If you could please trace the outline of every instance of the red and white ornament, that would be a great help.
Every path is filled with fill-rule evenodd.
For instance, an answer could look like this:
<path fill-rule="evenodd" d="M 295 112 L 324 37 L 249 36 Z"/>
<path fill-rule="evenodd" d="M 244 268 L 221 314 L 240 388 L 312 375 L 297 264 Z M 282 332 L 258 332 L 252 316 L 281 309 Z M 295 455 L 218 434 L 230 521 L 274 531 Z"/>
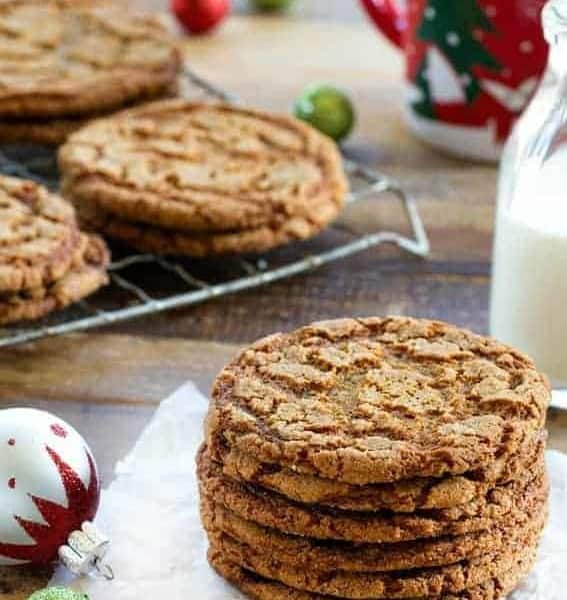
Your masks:
<path fill-rule="evenodd" d="M 109 542 L 89 525 L 97 513 L 100 497 L 100 485 L 97 467 L 92 452 L 78 432 L 65 422 L 47 412 L 24 408 L 0 409 L 0 567 L 28 563 L 48 565 L 59 557 L 73 571 L 81 574 L 96 566 L 106 551 Z"/>

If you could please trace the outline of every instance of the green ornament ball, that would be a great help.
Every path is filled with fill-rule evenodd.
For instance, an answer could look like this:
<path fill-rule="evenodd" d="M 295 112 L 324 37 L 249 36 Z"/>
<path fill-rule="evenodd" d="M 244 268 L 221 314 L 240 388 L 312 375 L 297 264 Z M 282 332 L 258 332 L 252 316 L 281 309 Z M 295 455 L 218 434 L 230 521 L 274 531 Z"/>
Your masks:
<path fill-rule="evenodd" d="M 89 600 L 87 595 L 70 589 L 65 587 L 50 587 L 34 592 L 27 600 Z"/>
<path fill-rule="evenodd" d="M 310 124 L 339 143 L 350 134 L 354 126 L 356 119 L 353 104 L 344 92 L 330 85 L 314 85 L 307 88 L 295 104 L 294 113 L 296 117 Z"/>
<path fill-rule="evenodd" d="M 288 9 L 295 0 L 250 0 L 252 4 L 256 9 L 264 11 L 280 11 Z"/>

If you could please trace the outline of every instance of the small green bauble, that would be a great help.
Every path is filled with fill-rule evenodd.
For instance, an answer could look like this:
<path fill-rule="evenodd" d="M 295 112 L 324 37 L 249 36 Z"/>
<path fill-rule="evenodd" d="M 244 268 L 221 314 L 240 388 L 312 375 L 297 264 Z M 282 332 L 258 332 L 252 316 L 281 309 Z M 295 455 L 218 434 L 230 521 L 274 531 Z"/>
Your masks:
<path fill-rule="evenodd" d="M 336 141 L 339 142 L 348 136 L 354 127 L 355 119 L 354 107 L 346 94 L 340 90 L 330 85 L 315 85 L 307 88 L 295 104 L 294 111 L 296 117 L 307 122 Z"/>
<path fill-rule="evenodd" d="M 89 600 L 87 595 L 70 589 L 65 587 L 48 587 L 33 593 L 27 600 Z"/>
<path fill-rule="evenodd" d="M 288 9 L 294 0 L 250 0 L 256 9 L 266 11 L 279 11 Z"/>

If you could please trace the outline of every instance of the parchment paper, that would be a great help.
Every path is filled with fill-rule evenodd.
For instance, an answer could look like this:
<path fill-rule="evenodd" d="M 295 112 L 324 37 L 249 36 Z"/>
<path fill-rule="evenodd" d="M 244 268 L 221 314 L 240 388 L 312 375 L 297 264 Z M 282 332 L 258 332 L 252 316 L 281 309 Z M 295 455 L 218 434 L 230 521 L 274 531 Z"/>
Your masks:
<path fill-rule="evenodd" d="M 117 578 L 112 582 L 87 578 L 71 581 L 63 570 L 56 573 L 53 583 L 65 583 L 87 592 L 92 600 L 241 600 L 243 596 L 217 576 L 208 566 L 205 559 L 206 544 L 199 520 L 194 458 L 202 436 L 202 423 L 208 402 L 192 383 L 187 383 L 163 401 L 131 452 L 116 468 L 116 478 L 103 495 L 97 523 L 112 540 L 111 562 Z M 508 600 L 567 600 L 567 455 L 549 450 L 547 458 L 552 484 L 551 515 L 544 537 L 537 566 L 525 584 Z"/>

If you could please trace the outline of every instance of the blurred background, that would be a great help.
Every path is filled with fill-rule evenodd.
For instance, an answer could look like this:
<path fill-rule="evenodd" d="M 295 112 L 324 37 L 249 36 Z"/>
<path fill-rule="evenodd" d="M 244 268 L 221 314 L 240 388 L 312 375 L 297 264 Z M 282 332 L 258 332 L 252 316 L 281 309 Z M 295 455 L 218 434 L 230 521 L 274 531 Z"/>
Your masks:
<path fill-rule="evenodd" d="M 339 19 L 345 21 L 358 21 L 363 19 L 363 11 L 355 0 L 298 0 L 289 10 L 289 16 L 313 19 L 330 19 L 334 20 Z M 137 0 L 140 6 L 150 8 L 157 10 L 166 10 L 168 5 L 167 1 L 161 0 Z M 253 10 L 250 4 L 247 0 L 234 0 L 233 4 L 234 12 L 242 14 L 251 13 Z"/>

